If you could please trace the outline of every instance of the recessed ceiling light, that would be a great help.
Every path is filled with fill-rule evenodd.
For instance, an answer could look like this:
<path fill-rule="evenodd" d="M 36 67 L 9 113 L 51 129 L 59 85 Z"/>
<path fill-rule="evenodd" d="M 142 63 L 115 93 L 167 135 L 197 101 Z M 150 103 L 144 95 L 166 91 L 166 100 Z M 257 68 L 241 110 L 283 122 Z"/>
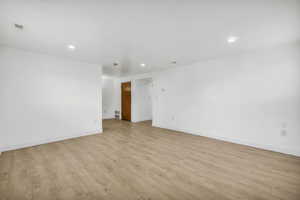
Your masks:
<path fill-rule="evenodd" d="M 240 38 L 236 36 L 231 36 L 227 38 L 227 41 L 229 44 L 234 43 Z"/>
<path fill-rule="evenodd" d="M 68 45 L 68 49 L 71 50 L 75 50 L 77 48 L 73 45 Z"/>
<path fill-rule="evenodd" d="M 141 67 L 145 67 L 147 65 L 143 63 L 140 64 Z"/>

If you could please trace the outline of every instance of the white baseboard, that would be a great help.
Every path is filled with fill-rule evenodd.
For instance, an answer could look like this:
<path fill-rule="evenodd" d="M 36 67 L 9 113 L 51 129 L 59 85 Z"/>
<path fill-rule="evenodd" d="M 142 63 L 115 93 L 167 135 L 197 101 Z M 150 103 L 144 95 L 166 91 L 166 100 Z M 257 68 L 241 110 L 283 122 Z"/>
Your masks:
<path fill-rule="evenodd" d="M 103 129 L 100 129 L 96 130 L 83 133 L 69 135 L 67 136 L 63 136 L 54 138 L 50 138 L 41 140 L 34 141 L 27 143 L 19 144 L 15 145 L 11 145 L 2 147 L 0 147 L 0 153 L 2 152 L 19 149 L 29 147 L 55 142 L 61 141 L 69 139 L 81 137 L 91 135 L 99 134 L 103 132 Z"/>
<path fill-rule="evenodd" d="M 194 135 L 207 137 L 233 143 L 249 146 L 265 150 L 267 150 L 281 153 L 288 154 L 296 156 L 300 156 L 300 149 L 291 148 L 285 147 L 280 147 L 272 145 L 264 144 L 259 144 L 248 141 L 244 141 L 236 139 L 219 136 L 214 134 L 210 134 L 201 132 L 196 132 L 191 130 L 181 129 L 169 127 L 158 125 L 153 124 L 154 128 L 155 127 L 172 130 L 181 132 Z"/>

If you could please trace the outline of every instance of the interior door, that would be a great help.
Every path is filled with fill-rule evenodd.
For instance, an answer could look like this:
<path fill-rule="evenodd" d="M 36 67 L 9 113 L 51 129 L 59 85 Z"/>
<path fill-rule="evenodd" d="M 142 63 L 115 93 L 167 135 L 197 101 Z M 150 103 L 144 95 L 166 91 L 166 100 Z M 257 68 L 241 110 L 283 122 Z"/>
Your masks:
<path fill-rule="evenodd" d="M 131 82 L 126 82 L 121 84 L 121 88 L 122 104 L 122 109 L 121 107 L 122 113 L 122 120 L 132 121 L 131 120 Z"/>

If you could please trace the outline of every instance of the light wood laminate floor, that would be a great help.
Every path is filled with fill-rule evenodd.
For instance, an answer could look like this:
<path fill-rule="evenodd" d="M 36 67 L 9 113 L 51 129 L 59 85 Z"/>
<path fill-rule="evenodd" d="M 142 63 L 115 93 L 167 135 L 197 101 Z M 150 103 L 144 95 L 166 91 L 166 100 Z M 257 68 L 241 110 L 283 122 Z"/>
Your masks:
<path fill-rule="evenodd" d="M 57 199 L 66 200 L 100 200 L 104 199 L 119 200 L 192 200 L 200 199 L 207 200 L 213 199 L 217 200 L 242 199 L 254 200 L 265 199 L 275 200 L 279 199 L 294 200 L 300 200 L 300 158 L 292 156 L 254 148 L 168 130 L 151 127 L 149 122 L 132 124 L 128 122 L 112 120 L 104 120 L 104 134 L 89 136 L 2 153 L 0 157 L 0 200 L 53 200 Z"/>

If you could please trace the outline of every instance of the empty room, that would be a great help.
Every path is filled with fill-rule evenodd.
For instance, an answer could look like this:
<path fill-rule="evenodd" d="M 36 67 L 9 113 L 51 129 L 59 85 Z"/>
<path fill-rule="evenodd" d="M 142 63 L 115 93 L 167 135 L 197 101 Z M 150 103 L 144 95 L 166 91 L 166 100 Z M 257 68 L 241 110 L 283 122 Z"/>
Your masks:
<path fill-rule="evenodd" d="M 187 0 L 181 1 L 159 0 L 0 0 L 0 200 L 238 200 L 300 200 L 300 0 Z"/>

